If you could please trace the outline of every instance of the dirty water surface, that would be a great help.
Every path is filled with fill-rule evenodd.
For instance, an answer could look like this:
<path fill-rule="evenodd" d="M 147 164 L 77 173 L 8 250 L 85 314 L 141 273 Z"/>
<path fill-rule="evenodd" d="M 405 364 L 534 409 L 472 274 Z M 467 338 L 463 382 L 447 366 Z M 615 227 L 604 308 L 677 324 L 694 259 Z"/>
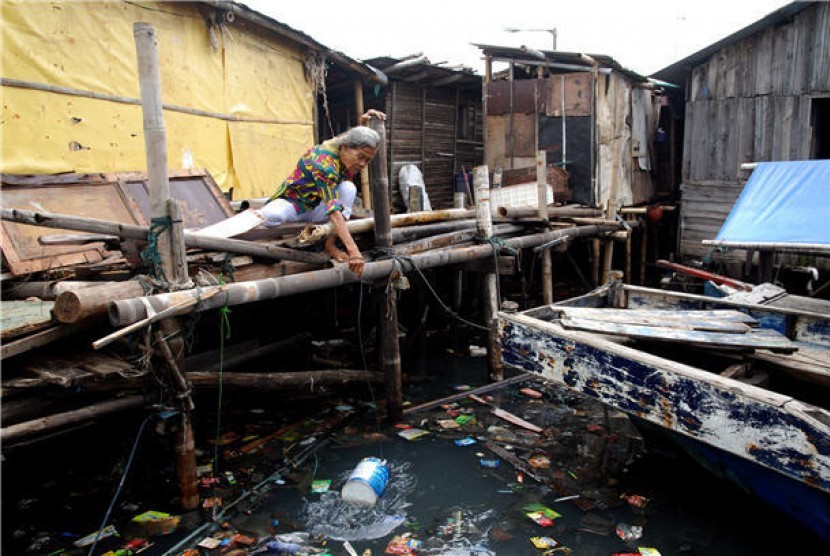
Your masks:
<path fill-rule="evenodd" d="M 808 547 L 806 554 L 826 553 L 829 548 L 807 530 L 723 480 L 714 477 L 664 437 L 595 402 L 528 377 L 494 389 L 487 388 L 486 358 L 443 355 L 418 364 L 425 374 L 405 385 L 405 417 L 393 423 L 381 418 L 383 387 L 365 385 L 345 397 L 324 392 L 291 401 L 258 394 L 226 393 L 219 404 L 215 391 L 197 401 L 206 417 L 195 424 L 198 450 L 200 509 L 183 514 L 177 509 L 175 472 L 169 446 L 160 433 L 171 424 L 157 416 L 96 425 L 14 453 L 3 460 L 3 554 L 215 555 L 280 554 L 366 554 L 503 555 L 568 554 L 582 555 L 655 554 L 757 555 L 791 553 L 794 546 Z M 340 490 L 363 458 L 378 458 L 390 472 L 373 507 L 344 502 Z M 118 533 L 84 545 L 82 537 L 99 530 Z"/>

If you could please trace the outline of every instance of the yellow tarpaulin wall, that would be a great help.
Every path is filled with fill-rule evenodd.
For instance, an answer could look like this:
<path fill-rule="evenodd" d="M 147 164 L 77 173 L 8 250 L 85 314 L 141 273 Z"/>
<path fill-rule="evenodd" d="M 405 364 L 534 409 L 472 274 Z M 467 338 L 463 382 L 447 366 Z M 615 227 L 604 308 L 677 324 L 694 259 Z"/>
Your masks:
<path fill-rule="evenodd" d="M 268 196 L 292 168 L 300 154 L 313 143 L 314 88 L 305 75 L 304 53 L 300 46 L 238 18 L 221 26 L 209 24 L 214 8 L 200 3 L 170 2 L 145 3 L 102 1 L 39 2 L 2 0 L 0 25 L 3 110 L 1 172 L 21 174 L 127 172 L 147 169 L 133 24 L 142 21 L 154 25 L 157 39 L 169 169 L 205 168 L 224 191 L 233 190 L 234 200 Z"/>

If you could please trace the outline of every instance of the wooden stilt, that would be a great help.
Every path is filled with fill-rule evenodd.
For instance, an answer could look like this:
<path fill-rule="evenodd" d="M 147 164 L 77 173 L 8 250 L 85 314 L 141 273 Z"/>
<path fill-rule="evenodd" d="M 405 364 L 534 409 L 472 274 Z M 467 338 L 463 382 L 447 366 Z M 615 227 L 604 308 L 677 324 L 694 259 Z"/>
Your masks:
<path fill-rule="evenodd" d="M 600 270 L 601 248 L 601 243 L 599 239 L 594 238 L 591 240 L 592 258 L 592 279 L 595 287 L 600 285 Z"/>
<path fill-rule="evenodd" d="M 496 318 L 499 307 L 498 290 L 498 276 L 494 271 L 483 274 L 483 308 L 485 322 L 488 329 L 488 344 L 487 348 L 489 377 L 492 382 L 503 380 L 503 366 L 497 328 Z M 477 166 L 473 173 L 473 180 L 475 188 L 476 213 L 477 225 L 480 240 L 490 240 L 493 236 L 492 219 L 490 205 L 490 195 L 488 166 Z"/>
<path fill-rule="evenodd" d="M 187 269 L 180 215 L 177 210 L 178 205 L 170 202 L 170 191 L 167 170 L 166 134 L 163 117 L 158 63 L 157 40 L 154 27 L 150 23 L 139 22 L 134 24 L 133 30 L 137 53 L 148 172 L 148 184 L 151 216 L 156 232 L 158 254 L 161 260 L 161 267 L 168 280 L 175 284 L 184 284 L 187 280 Z M 174 378 L 174 382 L 182 408 L 175 449 L 180 500 L 183 509 L 192 510 L 198 506 L 199 498 L 192 425 L 189 413 L 194 407 L 184 373 L 184 342 L 178 334 L 180 329 L 176 319 L 166 319 L 160 323 L 161 331 L 156 331 L 156 342 Z M 169 223 L 165 230 L 164 222 Z"/>
<path fill-rule="evenodd" d="M 648 247 L 648 225 L 646 219 L 640 219 L 641 226 L 640 239 L 641 243 L 640 262 L 639 285 L 644 286 L 646 283 L 647 255 Z"/>
<path fill-rule="evenodd" d="M 387 418 L 391 420 L 401 419 L 403 403 L 401 365 L 398 335 L 397 290 L 393 287 L 386 288 L 383 294 L 385 299 L 381 305 L 379 346 L 380 366 L 386 375 Z M 372 190 L 374 213 L 375 243 L 378 250 L 382 252 L 390 252 L 393 247 L 388 173 L 386 150 L 386 137 L 384 121 L 372 118 L 370 125 L 380 136 L 381 140 L 375 157 L 372 162 L 373 186 Z"/>
<path fill-rule="evenodd" d="M 545 151 L 537 151 L 536 161 L 537 183 L 537 191 L 538 207 L 537 216 L 544 221 L 548 222 L 547 203 L 547 194 L 546 155 Z M 553 303 L 553 287 L 552 264 L 551 249 L 543 249 L 541 253 L 541 284 L 543 303 L 546 305 Z"/>

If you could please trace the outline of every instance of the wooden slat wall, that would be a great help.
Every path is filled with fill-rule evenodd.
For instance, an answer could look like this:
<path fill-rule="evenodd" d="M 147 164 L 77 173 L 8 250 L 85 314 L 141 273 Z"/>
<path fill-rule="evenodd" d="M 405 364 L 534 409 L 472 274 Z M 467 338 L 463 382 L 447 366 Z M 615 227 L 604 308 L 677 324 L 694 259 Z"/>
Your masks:
<path fill-rule="evenodd" d="M 391 169 L 390 182 L 392 186 L 392 204 L 394 212 L 404 212 L 405 208 L 398 183 L 398 177 L 401 167 L 408 164 L 416 164 L 423 173 L 422 130 L 423 114 L 422 87 L 394 80 L 387 100 L 390 104 L 387 108 L 387 114 L 391 115 L 388 126 L 389 140 L 388 150 Z"/>
<path fill-rule="evenodd" d="M 392 190 L 392 205 L 395 212 L 406 211 L 400 192 L 398 178 L 401 168 L 409 163 L 421 169 L 432 209 L 444 209 L 453 207 L 454 187 L 454 174 L 463 167 L 468 170 L 483 163 L 483 151 L 481 105 L 480 91 L 475 92 L 460 90 L 453 87 L 428 87 L 395 80 L 391 85 L 386 101 L 386 111 L 389 116 L 387 127 Z M 456 137 L 458 105 L 472 103 L 478 107 L 476 119 L 476 138 L 460 140 Z"/>
<path fill-rule="evenodd" d="M 698 258 L 706 256 L 711 249 L 699 243 L 705 239 L 714 239 L 739 194 L 749 174 L 740 170 L 740 164 L 749 162 L 809 159 L 811 143 L 810 110 L 812 97 L 830 94 L 830 3 L 817 3 L 798 14 L 790 24 L 768 28 L 742 41 L 728 46 L 692 70 L 687 97 L 684 149 L 680 243 L 681 257 Z M 741 261 L 746 254 L 736 249 L 727 258 Z"/>
<path fill-rule="evenodd" d="M 430 201 L 434 208 L 450 208 L 453 204 L 453 175 L 455 159 L 455 143 L 457 110 L 455 89 L 446 88 L 429 88 L 425 89 L 424 165 L 422 169 Z"/>

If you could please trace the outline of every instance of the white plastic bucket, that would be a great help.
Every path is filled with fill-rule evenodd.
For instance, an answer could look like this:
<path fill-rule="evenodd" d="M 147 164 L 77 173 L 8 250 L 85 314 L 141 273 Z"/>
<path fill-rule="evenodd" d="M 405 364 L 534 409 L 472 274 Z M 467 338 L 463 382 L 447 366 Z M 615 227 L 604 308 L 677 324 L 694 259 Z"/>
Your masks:
<path fill-rule="evenodd" d="M 361 506 L 373 507 L 385 489 L 389 479 L 389 471 L 385 460 L 370 457 L 362 459 L 352 472 L 341 490 L 341 497 L 344 501 Z"/>

